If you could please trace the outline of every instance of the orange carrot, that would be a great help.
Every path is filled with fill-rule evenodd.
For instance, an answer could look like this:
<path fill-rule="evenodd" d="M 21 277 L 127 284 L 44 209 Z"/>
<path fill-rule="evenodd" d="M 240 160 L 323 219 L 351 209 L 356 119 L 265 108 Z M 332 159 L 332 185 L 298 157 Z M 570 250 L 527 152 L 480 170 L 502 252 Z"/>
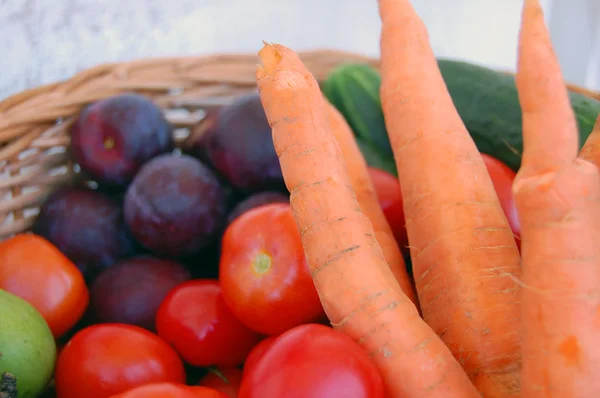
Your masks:
<path fill-rule="evenodd" d="M 521 298 L 522 308 L 522 369 L 521 374 L 523 397 L 600 397 L 600 385 L 600 273 L 600 172 L 595 164 L 578 158 L 578 130 L 558 62 L 552 48 L 550 37 L 545 26 L 542 10 L 537 0 L 526 0 L 523 10 L 517 77 L 517 84 L 523 117 L 523 133 L 524 145 L 523 162 L 512 188 L 522 227 L 522 250 L 523 264 Z M 597 131 L 587 146 L 584 157 L 596 153 L 592 149 L 597 138 Z"/>
<path fill-rule="evenodd" d="M 331 132 L 325 102 L 317 83 L 294 52 L 280 45 L 266 45 L 259 53 L 264 65 L 257 70 L 257 79 L 262 103 L 273 132 L 273 140 L 287 187 L 291 195 L 290 201 L 306 253 L 314 282 L 326 312 L 334 327 L 353 338 L 369 352 L 383 377 L 389 397 L 478 397 L 477 393 L 466 375 L 448 349 L 420 317 L 415 306 L 400 288 L 384 258 L 369 220 L 361 210 L 354 194 L 339 145 Z"/>
<path fill-rule="evenodd" d="M 594 127 L 592 132 L 586 141 L 583 147 L 580 152 L 579 157 L 589 161 L 600 167 L 600 114 L 597 119 Z"/>
<path fill-rule="evenodd" d="M 403 200 L 415 280 L 423 317 L 449 347 L 482 394 L 487 397 L 517 395 L 519 391 L 519 307 L 518 286 L 514 280 L 520 273 L 520 255 L 508 222 L 504 214 L 483 160 L 456 110 L 438 67 L 425 27 L 408 0 L 379 0 L 382 23 L 381 43 L 382 105 L 402 187 Z"/>
<path fill-rule="evenodd" d="M 404 293 L 418 306 L 416 294 L 413 284 L 406 270 L 406 265 L 393 233 L 380 205 L 372 182 L 369 173 L 367 164 L 355 140 L 351 129 L 343 116 L 332 104 L 325 100 L 328 109 L 331 132 L 336 139 L 342 153 L 348 172 L 352 188 L 362 211 L 371 221 L 377 241 L 382 249 L 384 257 Z"/>

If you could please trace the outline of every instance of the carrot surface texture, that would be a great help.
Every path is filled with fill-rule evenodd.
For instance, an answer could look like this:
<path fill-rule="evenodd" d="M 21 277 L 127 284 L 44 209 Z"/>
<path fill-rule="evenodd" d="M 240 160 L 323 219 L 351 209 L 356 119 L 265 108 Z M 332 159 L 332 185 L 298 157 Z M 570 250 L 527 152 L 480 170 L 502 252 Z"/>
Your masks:
<path fill-rule="evenodd" d="M 332 326 L 353 338 L 369 353 L 384 378 L 388 397 L 600 397 L 600 246 L 595 243 L 600 234 L 600 120 L 579 155 L 577 127 L 538 0 L 524 1 L 516 82 L 523 115 L 524 157 L 512 190 L 521 222 L 522 258 L 481 157 L 453 105 L 428 40 L 426 29 L 408 0 L 378 0 L 382 23 L 381 41 L 382 105 L 400 179 L 418 299 L 389 238 L 389 228 L 375 204 L 372 187 L 365 178 L 366 165 L 351 138 L 348 128 L 323 97 L 316 81 L 293 51 L 278 44 L 265 44 L 259 54 L 263 64 L 257 68 L 257 80 L 262 103 L 273 132 L 274 142 L 314 282 Z"/>

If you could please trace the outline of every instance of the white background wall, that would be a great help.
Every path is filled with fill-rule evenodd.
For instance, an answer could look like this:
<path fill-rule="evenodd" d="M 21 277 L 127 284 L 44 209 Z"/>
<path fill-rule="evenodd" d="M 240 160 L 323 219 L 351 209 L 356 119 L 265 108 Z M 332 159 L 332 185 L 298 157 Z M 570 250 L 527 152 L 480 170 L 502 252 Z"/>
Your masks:
<path fill-rule="evenodd" d="M 199 54 L 219 52 L 255 52 L 260 48 L 261 40 L 280 42 L 297 50 L 321 48 L 341 49 L 377 56 L 378 52 L 379 19 L 375 0 L 0 0 L 0 100 L 24 89 L 66 78 L 80 70 L 104 62 L 126 60 L 150 56 Z M 522 0 L 412 0 L 428 27 L 434 50 L 438 56 L 462 58 L 499 68 L 513 70 L 516 62 L 516 46 Z M 542 0 L 566 78 L 571 82 L 600 90 L 600 0 Z"/>

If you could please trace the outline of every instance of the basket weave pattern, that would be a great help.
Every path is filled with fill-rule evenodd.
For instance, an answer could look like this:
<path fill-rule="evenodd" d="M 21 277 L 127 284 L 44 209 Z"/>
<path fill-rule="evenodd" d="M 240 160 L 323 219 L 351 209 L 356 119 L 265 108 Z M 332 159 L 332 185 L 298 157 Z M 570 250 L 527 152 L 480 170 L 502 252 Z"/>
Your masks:
<path fill-rule="evenodd" d="M 226 104 L 236 97 L 256 90 L 255 70 L 260 58 L 254 54 L 225 54 L 208 56 L 146 59 L 132 62 L 105 64 L 86 70 L 63 82 L 43 86 L 14 95 L 0 102 L 0 242 L 13 234 L 28 230 L 34 221 L 39 207 L 50 194 L 59 187 L 76 182 L 80 175 L 69 154 L 69 129 L 81 110 L 92 102 L 125 92 L 135 92 L 149 96 L 163 109 L 167 118 L 174 127 L 175 140 L 179 145 L 189 132 L 189 128 L 199 122 L 207 110 Z M 347 52 L 322 50 L 298 53 L 318 81 L 323 81 L 333 68 L 345 62 L 362 62 L 378 68 L 378 60 Z M 600 99 L 600 94 L 574 86 L 568 86 L 573 90 Z"/>

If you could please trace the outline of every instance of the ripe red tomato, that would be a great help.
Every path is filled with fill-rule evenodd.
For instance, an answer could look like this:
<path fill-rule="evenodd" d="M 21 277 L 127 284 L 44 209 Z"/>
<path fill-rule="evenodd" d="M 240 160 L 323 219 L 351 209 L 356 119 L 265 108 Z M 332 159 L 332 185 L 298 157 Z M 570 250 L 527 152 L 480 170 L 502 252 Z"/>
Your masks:
<path fill-rule="evenodd" d="M 106 323 L 88 327 L 80 331 L 66 344 L 58 358 L 55 373 L 55 381 L 57 396 L 61 398 L 107 398 L 141 385 L 156 382 L 185 383 L 186 376 L 182 361 L 174 350 L 165 342 L 153 333 L 139 327 L 131 325 Z"/>
<path fill-rule="evenodd" d="M 196 386 L 188 386 L 183 384 L 173 383 L 150 383 L 129 390 L 120 394 L 111 396 L 110 398 L 228 398 L 228 396 L 212 388 Z"/>
<path fill-rule="evenodd" d="M 319 320 L 325 315 L 310 274 L 300 236 L 289 204 L 273 203 L 249 210 L 237 218 L 228 226 L 223 237 L 220 265 L 220 279 L 224 299 L 237 317 L 250 328 L 266 335 L 278 334 L 295 326 Z"/>
<path fill-rule="evenodd" d="M 255 346 L 250 352 L 246 358 L 243 369 L 243 373 L 245 374 L 257 364 L 264 354 L 267 351 L 278 336 L 274 335 L 268 337 L 264 339 Z"/>
<path fill-rule="evenodd" d="M 309 324 L 296 327 L 284 333 L 276 339 L 257 364 L 244 374 L 238 398 L 258 398 L 271 397 L 304 398 L 320 397 L 335 398 L 384 398 L 384 389 L 382 377 L 366 352 L 348 336 L 326 326 L 317 324 Z"/>
<path fill-rule="evenodd" d="M 409 255 L 408 244 L 408 238 L 405 223 L 402 194 L 400 184 L 398 178 L 387 172 L 373 167 L 369 167 L 369 173 L 381 207 L 397 242 L 403 254 Z"/>
<path fill-rule="evenodd" d="M 181 284 L 169 293 L 159 308 L 156 325 L 158 335 L 173 346 L 186 362 L 192 365 L 200 367 L 213 365 L 227 367 L 231 367 L 239 365 L 243 362 L 249 352 L 260 340 L 261 335 L 250 329 L 238 320 L 223 300 L 221 289 L 218 280 L 198 279 Z"/>
<path fill-rule="evenodd" d="M 237 397 L 242 379 L 242 371 L 236 367 L 232 367 L 230 368 L 224 368 L 210 371 L 199 381 L 199 385 L 212 388 L 223 393 L 231 398 L 237 398 Z"/>
<path fill-rule="evenodd" d="M 516 174 L 516 173 L 501 161 L 489 155 L 482 153 L 482 156 L 500 201 L 501 206 L 507 218 L 516 240 L 520 246 L 520 224 L 512 193 L 512 187 Z"/>
<path fill-rule="evenodd" d="M 0 288 L 17 295 L 27 301 L 40 312 L 48 324 L 55 338 L 59 338 L 73 327 L 81 318 L 89 302 L 89 292 L 81 273 L 75 265 L 54 245 L 42 237 L 32 234 L 19 234 L 5 241 L 0 244 Z"/>

